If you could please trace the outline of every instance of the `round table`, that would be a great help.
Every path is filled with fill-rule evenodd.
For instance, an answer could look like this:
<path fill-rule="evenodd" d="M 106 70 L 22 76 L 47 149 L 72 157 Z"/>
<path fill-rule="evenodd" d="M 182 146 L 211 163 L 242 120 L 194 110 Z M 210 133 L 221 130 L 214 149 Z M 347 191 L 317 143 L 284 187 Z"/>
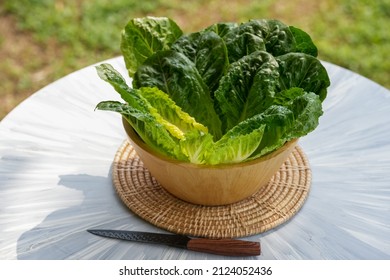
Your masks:
<path fill-rule="evenodd" d="M 100 228 L 158 232 L 165 232 L 138 217 L 126 208 L 117 195 L 113 186 L 111 168 L 116 151 L 126 138 L 119 114 L 94 110 L 97 103 L 103 100 L 119 100 L 119 96 L 106 82 L 100 80 L 93 65 L 69 75 L 47 86 L 30 97 L 17 107 L 0 122 L 0 259 L 163 259 L 228 259 L 232 258 L 194 252 L 163 246 L 121 241 L 94 236 L 85 230 L 92 228 Z M 357 74 L 332 64 L 324 62 L 330 76 L 331 83 L 318 128 L 299 142 L 308 157 L 312 172 L 312 183 L 309 196 L 300 211 L 289 221 L 269 231 L 242 239 L 261 242 L 263 254 L 253 259 L 390 259 L 390 91 Z M 126 77 L 127 73 L 121 56 L 107 61 Z"/>

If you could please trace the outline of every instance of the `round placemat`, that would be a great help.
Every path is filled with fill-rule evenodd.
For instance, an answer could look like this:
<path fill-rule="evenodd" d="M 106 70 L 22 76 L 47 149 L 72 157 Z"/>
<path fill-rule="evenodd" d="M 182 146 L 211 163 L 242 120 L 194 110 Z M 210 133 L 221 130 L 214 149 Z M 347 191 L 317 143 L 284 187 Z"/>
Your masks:
<path fill-rule="evenodd" d="M 114 158 L 113 171 L 113 178 L 114 186 L 120 198 L 126 206 L 138 216 L 156 226 L 174 233 L 200 237 L 217 238 L 235 238 L 253 235 L 267 231 L 285 222 L 298 212 L 308 195 L 311 183 L 311 170 L 306 155 L 298 145 L 266 186 L 250 197 L 236 203 L 222 206 L 207 206 L 191 204 L 177 198 L 166 191 L 147 170 L 129 142 L 125 141 L 118 150 Z"/>

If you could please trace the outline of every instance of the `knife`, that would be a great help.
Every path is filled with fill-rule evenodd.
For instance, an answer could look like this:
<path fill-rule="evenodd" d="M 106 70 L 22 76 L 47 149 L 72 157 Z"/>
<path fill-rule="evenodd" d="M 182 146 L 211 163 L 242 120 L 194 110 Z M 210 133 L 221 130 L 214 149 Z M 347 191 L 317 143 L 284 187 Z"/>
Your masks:
<path fill-rule="evenodd" d="M 99 236 L 123 240 L 150 243 L 161 244 L 186 249 L 193 251 L 203 252 L 220 255 L 229 256 L 253 256 L 260 255 L 261 250 L 259 242 L 248 241 L 232 239 L 218 239 L 196 238 L 191 238 L 184 235 L 143 232 L 133 231 L 117 230 L 95 229 L 89 229 L 88 232 Z"/>

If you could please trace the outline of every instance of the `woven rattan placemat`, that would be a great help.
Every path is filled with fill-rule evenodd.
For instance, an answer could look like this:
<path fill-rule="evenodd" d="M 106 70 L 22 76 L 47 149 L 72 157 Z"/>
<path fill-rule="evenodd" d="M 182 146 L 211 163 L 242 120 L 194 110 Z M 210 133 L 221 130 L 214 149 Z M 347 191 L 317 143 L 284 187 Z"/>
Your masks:
<path fill-rule="evenodd" d="M 233 204 L 222 206 L 205 206 L 188 203 L 173 196 L 162 188 L 160 184 L 155 180 L 147 170 L 131 145 L 126 140 L 118 150 L 115 156 L 113 167 L 113 178 L 114 186 L 120 198 L 127 207 L 141 218 L 160 228 L 176 233 L 193 236 L 215 238 L 237 238 L 261 233 L 271 229 L 285 222 L 297 213 L 308 195 L 311 183 L 311 170 L 306 155 L 298 145 L 271 180 L 267 186 L 248 198 Z"/>

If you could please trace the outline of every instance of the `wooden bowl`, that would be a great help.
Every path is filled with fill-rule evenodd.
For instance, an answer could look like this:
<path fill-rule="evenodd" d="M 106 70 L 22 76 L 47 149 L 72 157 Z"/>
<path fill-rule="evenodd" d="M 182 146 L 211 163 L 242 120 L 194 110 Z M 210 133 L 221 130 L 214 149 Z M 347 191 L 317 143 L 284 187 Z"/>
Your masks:
<path fill-rule="evenodd" d="M 231 204 L 244 199 L 252 195 L 269 182 L 272 177 L 279 169 L 296 146 L 298 139 L 289 142 L 279 149 L 269 154 L 258 159 L 241 163 L 217 165 L 199 165 L 175 160 L 156 153 L 140 138 L 126 120 L 123 118 L 123 124 L 129 140 L 145 166 L 151 174 L 161 185 L 165 190 L 180 199 L 194 204 L 211 206 Z"/>

